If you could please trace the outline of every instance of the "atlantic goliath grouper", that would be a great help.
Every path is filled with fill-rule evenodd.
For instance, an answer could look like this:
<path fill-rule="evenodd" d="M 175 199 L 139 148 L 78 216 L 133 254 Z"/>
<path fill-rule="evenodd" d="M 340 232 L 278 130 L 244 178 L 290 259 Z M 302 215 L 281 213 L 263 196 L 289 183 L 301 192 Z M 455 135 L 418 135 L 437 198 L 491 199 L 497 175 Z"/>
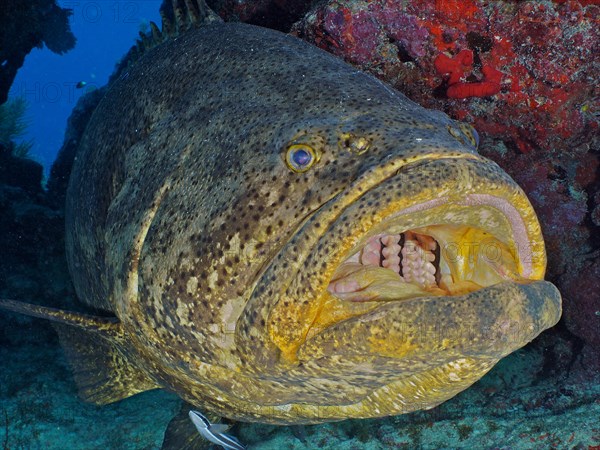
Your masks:
<path fill-rule="evenodd" d="M 394 415 L 436 406 L 474 383 L 503 357 L 521 347 L 559 320 L 562 304 L 556 287 L 543 280 L 546 258 L 539 222 L 524 192 L 500 167 L 477 153 L 476 131 L 440 112 L 424 109 L 381 81 L 290 35 L 240 23 L 219 23 L 192 30 L 149 51 L 112 85 L 90 120 L 74 164 L 67 195 L 66 216 L 67 259 L 78 297 L 93 309 L 111 313 L 111 317 L 99 317 L 3 300 L 1 307 L 55 320 L 83 399 L 104 405 L 153 388 L 166 388 L 194 406 L 235 420 L 282 424 L 303 424 Z"/>

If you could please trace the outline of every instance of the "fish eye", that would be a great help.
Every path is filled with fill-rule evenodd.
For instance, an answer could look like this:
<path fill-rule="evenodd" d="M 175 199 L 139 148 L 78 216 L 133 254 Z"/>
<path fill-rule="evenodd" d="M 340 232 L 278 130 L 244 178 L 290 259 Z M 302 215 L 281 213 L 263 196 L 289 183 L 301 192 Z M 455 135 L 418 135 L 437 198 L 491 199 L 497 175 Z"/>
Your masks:
<path fill-rule="evenodd" d="M 296 144 L 290 146 L 287 151 L 286 158 L 286 163 L 291 170 L 299 173 L 307 171 L 314 163 L 317 159 L 315 152 L 311 147 L 305 144 Z"/>

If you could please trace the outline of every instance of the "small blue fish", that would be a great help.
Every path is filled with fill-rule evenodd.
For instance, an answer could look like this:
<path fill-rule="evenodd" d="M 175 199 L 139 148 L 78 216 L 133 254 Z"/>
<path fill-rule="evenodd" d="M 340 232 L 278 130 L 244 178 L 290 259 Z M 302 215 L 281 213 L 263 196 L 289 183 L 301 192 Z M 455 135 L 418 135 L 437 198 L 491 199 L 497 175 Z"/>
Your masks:
<path fill-rule="evenodd" d="M 78 89 L 80 89 L 86 86 L 87 84 L 87 82 L 85 81 L 79 81 L 76 85 L 75 87 Z"/>
<path fill-rule="evenodd" d="M 194 410 L 189 410 L 189 416 L 192 422 L 200 434 L 209 441 L 221 446 L 227 450 L 244 450 L 247 448 L 239 442 L 236 438 L 224 433 L 228 428 L 228 426 L 224 424 L 211 424 L 207 418 L 199 412 Z"/>

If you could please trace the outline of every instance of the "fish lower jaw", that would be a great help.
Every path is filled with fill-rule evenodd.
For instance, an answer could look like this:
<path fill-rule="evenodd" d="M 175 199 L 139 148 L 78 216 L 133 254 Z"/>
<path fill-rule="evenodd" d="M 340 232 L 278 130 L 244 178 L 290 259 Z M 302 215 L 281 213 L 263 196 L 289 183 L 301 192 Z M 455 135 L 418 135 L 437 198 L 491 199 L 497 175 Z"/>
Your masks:
<path fill-rule="evenodd" d="M 327 288 L 330 294 L 343 300 L 356 302 L 400 300 L 425 296 L 450 296 L 466 294 L 507 280 L 526 281 L 519 276 L 515 253 L 508 246 L 490 234 L 480 229 L 467 226 L 447 225 L 432 225 L 396 233 L 380 233 L 369 238 L 364 246 L 349 257 L 337 268 Z"/>

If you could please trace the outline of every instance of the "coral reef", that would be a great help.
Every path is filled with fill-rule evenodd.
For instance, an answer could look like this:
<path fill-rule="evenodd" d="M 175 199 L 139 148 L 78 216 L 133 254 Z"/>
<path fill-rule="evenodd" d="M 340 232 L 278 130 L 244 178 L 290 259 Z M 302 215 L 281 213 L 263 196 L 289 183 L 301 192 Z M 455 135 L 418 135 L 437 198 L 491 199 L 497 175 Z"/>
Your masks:
<path fill-rule="evenodd" d="M 562 280 L 566 296 L 576 292 L 576 297 L 566 299 L 564 310 L 564 314 L 567 322 L 574 333 L 579 336 L 588 344 L 583 349 L 583 364 L 596 371 L 600 371 L 600 357 L 597 352 L 600 347 L 600 334 L 598 324 L 600 320 L 600 259 L 596 256 L 595 260 L 587 259 L 578 272 L 571 271 L 567 272 Z"/>
<path fill-rule="evenodd" d="M 73 48 L 75 44 L 75 38 L 70 30 L 68 21 L 71 11 L 58 6 L 54 0 L 33 0 L 25 2 L 21 0 L 3 0 L 0 4 L 0 105 L 7 100 L 9 90 L 18 70 L 23 64 L 26 55 L 35 47 L 45 46 L 55 53 L 61 54 Z"/>
<path fill-rule="evenodd" d="M 453 58 L 448 57 L 445 53 L 439 54 L 434 61 L 434 66 L 439 75 L 448 76 L 447 81 L 448 87 L 446 91 L 446 97 L 451 98 L 486 97 L 499 93 L 501 88 L 502 73 L 488 64 L 481 67 L 482 80 L 474 82 L 461 81 L 467 78 L 467 72 L 472 72 L 474 61 L 473 51 L 469 49 L 463 49 Z"/>
<path fill-rule="evenodd" d="M 585 111 L 585 104 L 597 112 L 598 93 L 594 75 L 600 36 L 598 25 L 599 7 L 592 4 L 586 6 L 576 0 L 558 4 L 547 2 L 489 2 L 448 0 L 443 2 L 428 2 L 389 0 L 326 1 L 293 28 L 298 35 L 391 83 L 416 101 L 427 106 L 445 110 L 454 116 L 474 122 L 480 130 L 491 136 L 510 140 L 520 151 L 529 152 L 535 147 L 544 150 L 569 147 L 565 140 L 579 141 L 590 137 L 599 125 Z M 484 97 L 470 102 L 459 100 L 467 97 Z M 493 89 L 481 90 L 485 83 L 494 84 Z M 471 93 L 464 96 L 470 84 Z"/>
<path fill-rule="evenodd" d="M 24 151 L 12 141 L 24 132 L 27 124 L 23 117 L 26 106 L 24 99 L 18 98 L 0 106 L 0 292 L 0 296 L 25 294 L 23 299 L 39 298 L 43 301 L 52 291 L 51 286 L 56 283 L 61 283 L 61 293 L 68 278 L 64 253 L 64 222 L 60 210 L 49 207 L 48 194 L 42 188 L 42 165 L 23 156 Z"/>
<path fill-rule="evenodd" d="M 600 250 L 600 209 L 599 132 L 600 90 L 597 79 L 600 44 L 600 8 L 595 1 L 501 1 L 495 2 L 449 0 L 432 2 L 389 0 L 332 0 L 320 4 L 292 28 L 295 34 L 390 83 L 415 101 L 427 107 L 443 110 L 453 117 L 473 124 L 482 138 L 481 153 L 495 160 L 524 188 L 538 213 L 545 235 L 549 258 L 548 277 L 557 284 L 565 298 L 565 321 L 567 328 L 594 349 L 590 330 L 600 330 L 600 296 L 591 294 L 596 274 L 590 267 L 596 267 Z M 600 362 L 600 351 L 591 351 L 596 363 Z"/>
<path fill-rule="evenodd" d="M 15 156 L 11 153 L 10 149 L 0 144 L 0 182 L 13 187 L 20 188 L 32 195 L 42 194 L 42 185 L 43 169 L 42 165 L 37 162 L 25 157 Z"/>

